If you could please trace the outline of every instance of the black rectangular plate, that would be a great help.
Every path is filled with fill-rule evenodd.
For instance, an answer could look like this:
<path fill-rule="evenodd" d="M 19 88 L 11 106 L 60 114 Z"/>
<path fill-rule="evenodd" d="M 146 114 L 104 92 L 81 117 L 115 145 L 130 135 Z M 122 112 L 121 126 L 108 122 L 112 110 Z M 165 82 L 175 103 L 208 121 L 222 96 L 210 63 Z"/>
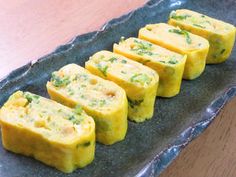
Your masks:
<path fill-rule="evenodd" d="M 7 151 L 0 145 L 0 176 L 7 177 L 46 177 L 60 177 L 64 176 L 75 177 L 110 177 L 137 176 L 147 177 L 150 176 L 158 176 L 161 172 L 179 153 L 191 140 L 197 136 L 205 129 L 218 113 L 226 102 L 236 95 L 236 53 L 234 49 L 232 54 L 226 62 L 218 65 L 208 65 L 204 73 L 198 79 L 191 81 L 183 81 L 181 93 L 176 97 L 169 99 L 158 98 L 155 105 L 155 114 L 152 120 L 139 124 L 129 122 L 129 127 L 126 139 L 121 142 L 111 146 L 105 146 L 98 143 L 96 147 L 96 156 L 94 162 L 86 168 L 77 170 L 73 173 L 69 174 L 65 174 L 53 168 L 47 166 L 33 159 L 12 153 Z M 52 53 L 38 60 L 20 68 L 14 71 L 0 82 L 0 104 L 2 105 L 13 92 L 17 90 L 27 90 L 40 95 L 48 97 L 45 86 L 46 82 L 49 78 L 51 72 L 69 63 L 76 63 L 83 66 L 85 61 L 94 53 L 100 50 L 105 49 L 111 50 L 113 42 L 118 42 L 121 36 L 137 36 L 138 29 L 149 23 L 166 22 L 169 14 L 171 10 L 181 8 L 188 8 L 225 21 L 235 25 L 236 21 L 236 0 L 230 0 L 157 0 L 155 1 L 150 1 L 144 6 L 117 19 L 112 20 L 105 25 L 101 30 L 83 35 L 77 37 L 67 44 L 58 48 Z"/>

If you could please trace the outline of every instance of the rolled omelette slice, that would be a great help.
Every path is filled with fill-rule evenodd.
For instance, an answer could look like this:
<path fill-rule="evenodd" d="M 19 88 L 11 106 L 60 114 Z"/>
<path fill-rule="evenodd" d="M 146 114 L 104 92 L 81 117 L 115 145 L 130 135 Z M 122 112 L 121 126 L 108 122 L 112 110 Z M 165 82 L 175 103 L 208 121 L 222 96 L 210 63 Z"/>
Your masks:
<path fill-rule="evenodd" d="M 113 49 L 114 52 L 122 55 L 126 57 L 139 62 L 151 68 L 157 72 L 159 76 L 159 85 L 157 91 L 157 96 L 166 97 L 172 97 L 178 94 L 180 90 L 184 68 L 186 60 L 186 55 L 181 55 L 177 53 L 173 52 L 161 47 L 140 39 L 131 37 L 125 40 L 121 40 L 118 44 L 114 44 Z"/>
<path fill-rule="evenodd" d="M 101 51 L 96 53 L 86 62 L 85 66 L 90 72 L 103 78 L 114 82 L 123 88 L 126 92 L 128 99 L 129 107 L 128 111 L 128 115 L 129 119 L 138 122 L 142 122 L 146 120 L 146 119 L 150 119 L 153 115 L 155 99 L 158 85 L 159 78 L 157 73 L 153 70 L 141 64 L 134 61 L 130 60 L 123 56 L 107 51 Z"/>
<path fill-rule="evenodd" d="M 206 61 L 207 64 L 214 64 L 224 62 L 230 55 L 234 44 L 236 28 L 232 25 L 228 23 L 215 19 L 199 13 L 190 10 L 184 9 L 178 9 L 180 10 L 172 11 L 170 15 L 168 23 L 174 26 L 178 26 L 182 29 L 189 31 L 194 34 L 201 36 L 205 38 L 209 41 L 210 45 L 209 51 L 208 54 Z"/>
<path fill-rule="evenodd" d="M 124 139 L 126 134 L 128 121 L 127 120 L 128 105 L 126 95 L 124 90 L 120 87 L 114 83 L 103 79 L 90 73 L 90 72 L 76 64 L 70 64 L 63 67 L 58 71 L 52 73 L 51 81 L 47 83 L 47 89 L 49 94 L 52 99 L 67 106 L 72 107 L 79 105 L 84 109 L 86 113 L 94 118 L 96 125 L 96 139 L 101 143 L 108 145 L 115 143 Z"/>
<path fill-rule="evenodd" d="M 95 149 L 95 124 L 92 118 L 85 113 L 80 107 L 73 109 L 64 106 L 56 102 L 28 92 L 17 91 L 12 95 L 10 97 L 0 110 L 0 121 L 2 133 L 2 143 L 5 148 L 10 151 L 28 156 L 31 156 L 40 161 L 50 166 L 52 166 L 66 173 L 69 173 L 79 167 L 84 167 L 93 161 Z"/>
<path fill-rule="evenodd" d="M 201 37 L 180 29 L 164 23 L 160 23 L 158 24 L 151 24 L 147 25 L 139 30 L 139 38 L 146 40 L 161 46 L 175 52 L 179 53 L 183 55 L 187 55 L 183 77 L 185 79 L 191 80 L 196 78 L 200 76 L 204 70 L 205 69 L 206 59 L 209 48 L 209 42 L 205 39 Z"/>

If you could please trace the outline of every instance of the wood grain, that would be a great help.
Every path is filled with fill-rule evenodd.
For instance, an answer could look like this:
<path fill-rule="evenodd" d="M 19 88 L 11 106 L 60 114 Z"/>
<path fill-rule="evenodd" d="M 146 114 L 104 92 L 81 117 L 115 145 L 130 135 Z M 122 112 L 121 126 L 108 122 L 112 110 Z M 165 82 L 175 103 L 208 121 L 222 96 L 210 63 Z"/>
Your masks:
<path fill-rule="evenodd" d="M 0 1 L 0 40 L 0 78 L 1 78 L 12 70 L 27 63 L 32 60 L 36 59 L 51 52 L 58 46 L 67 42 L 77 35 L 99 29 L 104 23 L 113 18 L 118 17 L 144 4 L 145 0 L 118 0 L 114 1 L 108 0 L 94 0 L 90 1 L 84 0 L 49 0 L 45 1 L 37 0 L 11 0 L 7 1 Z"/>
<path fill-rule="evenodd" d="M 228 103 L 216 118 L 213 122 L 200 137 L 190 143 L 181 153 L 173 163 L 164 171 L 160 177 L 236 177 L 236 136 L 235 138 L 236 130 L 236 98 Z"/>
<path fill-rule="evenodd" d="M 0 79 L 12 70 L 23 65 L 31 60 L 36 59 L 53 51 L 57 46 L 67 42 L 76 35 L 99 29 L 106 21 L 113 18 L 121 15 L 144 4 L 145 0 L 118 0 L 114 1 L 108 0 L 94 0 L 90 1 L 82 0 L 49 0 L 45 1 L 37 0 L 32 1 L 28 0 L 11 0 L 7 1 L 0 1 L 0 54 Z M 169 167 L 160 177 L 232 177 L 236 176 L 236 140 L 235 136 L 236 132 L 236 98 L 229 103 L 216 119 L 202 135 L 185 148 L 181 154 Z"/>

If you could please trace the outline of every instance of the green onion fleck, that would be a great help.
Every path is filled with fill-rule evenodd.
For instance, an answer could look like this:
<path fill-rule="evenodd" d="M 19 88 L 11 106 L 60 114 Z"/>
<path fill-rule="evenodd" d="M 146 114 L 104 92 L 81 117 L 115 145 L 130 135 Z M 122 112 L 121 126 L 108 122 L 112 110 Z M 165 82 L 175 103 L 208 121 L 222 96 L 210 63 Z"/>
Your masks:
<path fill-rule="evenodd" d="M 80 98 L 85 99 L 85 95 L 81 95 Z"/>
<path fill-rule="evenodd" d="M 51 80 L 52 84 L 56 87 L 60 87 L 68 85 L 70 82 L 69 77 L 67 76 L 59 77 L 61 76 L 56 75 L 56 73 L 52 73 L 52 77 Z"/>
<path fill-rule="evenodd" d="M 152 79 L 145 74 L 141 73 L 137 74 L 134 74 L 130 79 L 131 82 L 135 82 L 139 83 L 143 85 L 145 84 L 149 84 L 150 83 Z"/>
<path fill-rule="evenodd" d="M 115 61 L 117 61 L 117 58 L 116 57 L 112 57 L 107 61 L 110 61 L 112 63 Z"/>
<path fill-rule="evenodd" d="M 201 25 L 197 24 L 193 24 L 193 26 L 199 27 L 205 29 L 205 27 Z"/>
<path fill-rule="evenodd" d="M 89 106 L 93 107 L 97 105 L 97 100 L 91 100 L 91 103 L 90 101 Z"/>
<path fill-rule="evenodd" d="M 125 60 L 121 60 L 121 63 L 126 64 L 128 62 Z"/>
<path fill-rule="evenodd" d="M 91 146 L 89 145 L 92 144 L 88 141 L 89 142 L 86 142 L 82 145 L 85 147 Z"/>
<path fill-rule="evenodd" d="M 143 98 L 142 100 L 133 100 L 128 97 L 127 96 L 129 106 L 132 108 L 136 107 L 134 106 L 138 106 L 143 102 Z"/>
<path fill-rule="evenodd" d="M 106 104 L 106 100 L 100 100 L 100 103 L 99 104 L 101 107 L 105 105 Z"/>
<path fill-rule="evenodd" d="M 152 48 L 152 44 L 148 42 L 140 41 L 139 41 L 135 39 L 134 42 L 138 48 L 143 49 L 150 50 Z"/>
<path fill-rule="evenodd" d="M 226 49 L 222 49 L 220 53 L 221 54 L 223 54 L 224 53 Z"/>
<path fill-rule="evenodd" d="M 178 62 L 174 56 L 172 56 L 168 62 L 170 64 L 177 64 Z"/>
<path fill-rule="evenodd" d="M 102 74 L 106 77 L 107 76 L 107 72 L 108 66 L 107 65 L 105 66 L 100 65 L 102 64 L 97 64 L 97 67 Z"/>
<path fill-rule="evenodd" d="M 79 124 L 81 121 L 81 119 L 77 119 L 79 118 L 74 115 L 72 115 L 68 117 L 68 120 L 72 122 L 74 124 Z"/>
<path fill-rule="evenodd" d="M 155 55 L 149 50 L 152 50 L 152 45 L 151 43 L 142 41 L 134 40 L 135 45 L 136 44 L 134 48 L 130 49 L 139 55 L 145 55 L 145 54 L 150 56 L 153 55 Z"/>
<path fill-rule="evenodd" d="M 74 108 L 74 112 L 79 115 L 81 115 L 82 111 L 83 111 L 81 106 L 79 105 L 78 105 Z"/>
<path fill-rule="evenodd" d="M 37 103 L 38 103 L 39 96 L 38 95 L 34 95 L 30 93 L 24 93 L 24 97 L 26 98 L 29 103 L 31 103 L 33 101 Z"/>
<path fill-rule="evenodd" d="M 185 20 L 187 18 L 191 17 L 191 15 L 186 15 L 188 14 L 184 15 L 177 15 L 175 11 L 173 11 L 170 13 L 170 17 L 168 17 L 176 20 Z"/>
<path fill-rule="evenodd" d="M 192 39 L 190 37 L 188 32 L 184 30 L 178 29 L 169 29 L 169 32 L 174 33 L 181 35 L 184 35 L 186 39 L 186 41 L 189 45 L 190 44 L 192 43 Z"/>

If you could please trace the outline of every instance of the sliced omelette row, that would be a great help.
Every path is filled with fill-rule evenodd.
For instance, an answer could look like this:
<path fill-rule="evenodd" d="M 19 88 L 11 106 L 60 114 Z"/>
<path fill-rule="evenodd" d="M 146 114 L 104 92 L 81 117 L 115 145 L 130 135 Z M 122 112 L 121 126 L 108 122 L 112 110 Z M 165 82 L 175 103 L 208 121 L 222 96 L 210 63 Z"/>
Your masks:
<path fill-rule="evenodd" d="M 85 67 L 89 71 L 94 74 L 105 79 L 112 81 L 124 89 L 127 95 L 128 101 L 128 116 L 130 120 L 137 122 L 142 122 L 149 119 L 153 116 L 155 99 L 159 80 L 158 74 L 153 70 L 141 64 L 134 61 L 130 60 L 123 56 L 118 54 L 113 53 L 109 51 L 101 51 L 96 53 L 86 62 Z"/>
<path fill-rule="evenodd" d="M 180 10 L 172 11 L 169 17 L 169 21 L 168 22 L 170 25 L 177 26 L 183 30 L 186 30 L 192 33 L 200 36 L 203 37 L 209 41 L 210 45 L 210 46 L 206 61 L 207 64 L 214 64 L 224 62 L 230 55 L 234 44 L 235 38 L 236 28 L 232 25 L 228 23 L 212 18 L 203 14 L 198 13 L 190 10 L 184 9 L 178 9 Z"/>
<path fill-rule="evenodd" d="M 119 44 L 114 44 L 113 49 L 114 52 L 122 55 L 128 58 L 141 63 L 151 68 L 157 72 L 159 76 L 159 85 L 157 91 L 157 96 L 166 97 L 172 97 L 178 94 L 180 90 L 186 59 L 186 55 L 181 55 L 156 45 L 144 40 L 132 37 L 125 40 L 124 39 L 119 42 Z"/>
<path fill-rule="evenodd" d="M 52 166 L 64 172 L 69 173 L 79 167 L 83 167 L 92 162 L 94 158 L 95 146 L 95 124 L 93 119 L 84 112 L 81 108 L 77 106 L 76 109 L 72 109 L 53 101 L 28 92 L 17 91 L 12 95 L 9 98 L 0 110 L 0 120 L 2 135 L 2 143 L 4 148 L 13 152 L 23 154 L 27 156 L 31 156 L 40 161 L 50 166 Z"/>
<path fill-rule="evenodd" d="M 108 51 L 101 51 L 94 54 L 85 64 L 86 69 L 74 64 L 67 65 L 52 73 L 51 79 L 47 84 L 47 89 L 51 99 L 60 103 L 58 103 L 28 92 L 16 91 L 9 99 L 0 110 L 0 123 L 2 131 L 3 146 L 11 151 L 33 157 L 64 172 L 71 172 L 78 167 L 83 167 L 92 162 L 94 158 L 95 144 L 95 129 L 96 131 L 96 139 L 101 143 L 108 145 L 124 140 L 127 130 L 127 116 L 131 121 L 142 122 L 153 116 L 156 95 L 163 97 L 173 97 L 180 92 L 182 78 L 191 80 L 200 76 L 204 70 L 206 63 L 219 63 L 225 61 L 229 56 L 233 48 L 235 37 L 235 27 L 229 24 L 189 10 L 181 9 L 171 13 L 168 21 L 169 25 L 164 23 L 152 24 L 147 25 L 139 30 L 139 38 L 129 38 L 113 45 L 113 53 Z"/>
<path fill-rule="evenodd" d="M 163 23 L 158 23 L 160 24 L 151 24 L 147 25 L 139 30 L 139 38 L 146 40 L 183 55 L 187 55 L 187 58 L 184 71 L 183 78 L 186 79 L 191 80 L 196 78 L 200 76 L 204 70 L 205 69 L 206 59 L 209 48 L 209 43 L 206 39 L 176 27 Z"/>
<path fill-rule="evenodd" d="M 86 112 L 86 113 L 94 118 L 96 125 L 96 140 L 104 144 L 109 145 L 124 139 L 126 134 L 127 128 L 127 117 L 128 105 L 126 95 L 124 90 L 113 82 L 105 80 L 99 77 L 92 74 L 81 66 L 74 64 L 70 64 L 63 67 L 57 71 L 53 72 L 51 80 L 47 84 L 47 89 L 49 94 L 52 99 L 60 103 L 73 108 L 77 105 L 80 105 Z"/>

